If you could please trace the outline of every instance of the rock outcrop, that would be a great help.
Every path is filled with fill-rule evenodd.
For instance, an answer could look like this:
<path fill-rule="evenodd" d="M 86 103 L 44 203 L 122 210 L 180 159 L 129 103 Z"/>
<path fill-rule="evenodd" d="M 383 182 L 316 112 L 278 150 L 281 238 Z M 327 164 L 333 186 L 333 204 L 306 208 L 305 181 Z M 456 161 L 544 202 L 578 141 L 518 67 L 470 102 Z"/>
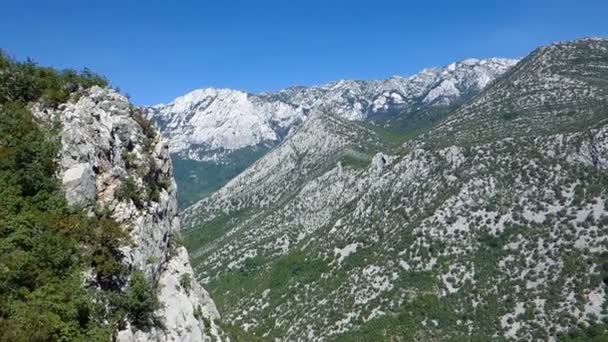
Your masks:
<path fill-rule="evenodd" d="M 130 233 L 131 243 L 127 246 L 122 247 L 123 261 L 130 271 L 141 270 L 158 285 L 158 297 L 163 306 L 156 314 L 164 321 L 164 327 L 153 328 L 143 331 L 129 325 L 117 334 L 117 341 L 203 341 L 223 339 L 221 330 L 215 323 L 219 317 L 216 307 L 206 291 L 195 280 L 186 249 L 179 245 L 179 220 L 176 202 L 176 185 L 173 177 L 168 145 L 144 118 L 138 109 L 129 104 L 127 98 L 113 90 L 94 87 L 82 93 L 78 100 L 61 105 L 56 111 L 44 111 L 39 108 L 34 108 L 35 115 L 46 120 L 57 120 L 61 125 L 61 150 L 59 158 L 60 175 L 69 204 L 91 211 L 103 210 L 108 213 Z"/>

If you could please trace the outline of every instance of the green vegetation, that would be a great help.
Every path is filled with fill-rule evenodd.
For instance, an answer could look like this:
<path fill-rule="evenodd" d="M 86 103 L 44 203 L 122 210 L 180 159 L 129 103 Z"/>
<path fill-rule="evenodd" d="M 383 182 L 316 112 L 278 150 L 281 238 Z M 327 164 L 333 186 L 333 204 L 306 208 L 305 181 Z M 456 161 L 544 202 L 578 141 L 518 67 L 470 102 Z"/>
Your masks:
<path fill-rule="evenodd" d="M 303 251 L 293 251 L 288 254 L 269 261 L 265 257 L 259 256 L 246 259 L 242 267 L 237 270 L 229 272 L 214 280 L 209 285 L 213 292 L 219 294 L 231 293 L 231 296 L 220 296 L 219 301 L 224 305 L 224 300 L 233 304 L 243 295 L 261 291 L 263 289 L 270 289 L 270 300 L 278 303 L 284 295 L 290 293 L 290 287 L 301 283 L 305 284 L 319 280 L 321 275 L 330 270 L 326 262 L 307 254 Z"/>
<path fill-rule="evenodd" d="M 199 161 L 183 159 L 176 155 L 171 156 L 174 167 L 174 176 L 179 190 L 178 197 L 178 208 L 183 209 L 223 186 L 230 180 L 240 173 L 266 153 L 270 148 L 263 146 L 242 149 L 229 153 L 225 162 L 221 163 L 210 161 Z"/>
<path fill-rule="evenodd" d="M 274 340 L 270 338 L 258 336 L 252 333 L 245 331 L 238 326 L 226 325 L 222 325 L 222 328 L 225 333 L 230 339 L 230 341 L 239 342 L 270 342 Z"/>
<path fill-rule="evenodd" d="M 94 73 L 88 69 L 79 72 L 74 70 L 65 70 L 59 71 L 55 69 L 47 67 L 38 67 L 36 63 L 29 59 L 24 62 L 18 62 L 9 57 L 6 53 L 0 50 L 0 103 L 4 104 L 12 102 L 16 102 L 24 104 L 33 101 L 38 101 L 45 105 L 54 107 L 69 100 L 70 95 L 84 89 L 97 85 L 105 88 L 109 84 L 105 78 Z"/>
<path fill-rule="evenodd" d="M 224 228 L 226 224 L 231 218 L 229 215 L 220 215 L 209 222 L 196 228 L 185 231 L 186 238 L 185 241 L 185 245 L 187 249 L 202 248 L 212 241 L 216 240 L 223 235 L 225 231 Z"/>
<path fill-rule="evenodd" d="M 307 284 L 319 280 L 321 275 L 329 270 L 327 263 L 312 256 L 301 250 L 295 250 L 277 260 L 273 266 L 269 278 L 270 288 L 275 290 L 284 289 L 292 282 Z"/>
<path fill-rule="evenodd" d="M 93 216 L 68 206 L 57 179 L 55 158 L 59 149 L 54 128 L 44 128 L 37 123 L 27 108 L 29 102 L 38 101 L 48 106 L 55 106 L 67 100 L 72 93 L 96 85 L 107 86 L 105 79 L 86 70 L 82 72 L 64 71 L 38 67 L 31 60 L 21 64 L 0 53 L 0 341 L 108 341 L 116 328 L 122 326 L 126 317 L 141 325 L 149 324 L 152 310 L 158 307 L 154 288 L 136 272 L 125 295 L 120 291 L 126 280 L 126 271 L 119 248 L 129 243 L 128 234 L 100 208 Z M 82 285 L 89 284 L 82 277 L 87 270 L 101 289 Z"/>
<path fill-rule="evenodd" d="M 131 322 L 140 329 L 144 330 L 154 326 L 162 326 L 162 321 L 155 315 L 155 311 L 162 306 L 158 299 L 156 288 L 150 280 L 146 278 L 145 274 L 140 271 L 135 271 L 132 275 L 129 284 L 129 286 L 120 303 L 121 308 L 126 311 Z"/>
<path fill-rule="evenodd" d="M 356 169 L 364 169 L 368 168 L 371 162 L 372 157 L 366 154 L 361 153 L 357 153 L 354 151 L 348 151 L 342 155 L 339 159 L 343 167 L 350 167 Z"/>
<path fill-rule="evenodd" d="M 162 189 L 168 189 L 170 185 L 170 180 L 162 175 L 154 159 L 150 157 L 147 165 L 147 169 L 143 175 L 143 179 L 149 200 L 153 201 L 158 202 L 160 198 L 160 193 Z"/>
<path fill-rule="evenodd" d="M 0 326 L 0 340 L 7 341 L 53 340 L 88 341 L 109 339 L 109 327 L 95 314 L 98 310 L 90 292 L 82 286 L 81 273 L 91 266 L 97 277 L 103 279 L 102 284 L 115 285 L 124 271 L 120 265 L 120 254 L 116 247 L 126 242 L 125 234 L 106 218 L 91 218 L 68 207 L 55 176 L 55 157 L 57 148 L 38 127 L 22 103 L 3 103 L 0 112 Z"/>
<path fill-rule="evenodd" d="M 130 150 L 125 148 L 121 154 L 124 160 L 126 168 L 130 171 L 141 176 L 143 183 L 142 189 L 140 189 L 132 176 L 128 176 L 124 178 L 119 189 L 117 191 L 117 198 L 121 200 L 132 200 L 137 208 L 142 208 L 146 200 L 158 202 L 160 198 L 161 189 L 168 189 L 171 185 L 171 180 L 162 174 L 153 157 L 148 155 L 143 163 L 139 161 L 137 155 Z M 134 118 L 138 117 L 140 118 L 135 120 L 141 124 L 144 132 L 148 129 L 152 129 L 151 123 L 136 112 L 131 111 Z M 149 154 L 151 153 L 152 141 L 149 135 L 146 135 L 143 144 Z M 145 128 L 146 124 L 148 128 Z"/>
<path fill-rule="evenodd" d="M 134 203 L 137 208 L 142 208 L 144 203 L 139 189 L 133 177 L 128 175 L 122 182 L 116 193 L 117 199 L 121 201 L 130 200 Z"/>
<path fill-rule="evenodd" d="M 381 318 L 375 319 L 365 324 L 361 328 L 338 336 L 335 340 L 343 342 L 350 341 L 384 341 L 401 340 L 405 341 L 424 340 L 433 340 L 438 339 L 441 335 L 425 328 L 424 323 L 433 321 L 438 322 L 438 326 L 444 326 L 452 323 L 458 319 L 458 316 L 451 307 L 448 300 L 440 299 L 436 296 L 431 294 L 426 294 L 416 297 L 411 303 L 406 303 L 401 307 L 399 312 L 393 313 L 389 313 Z M 441 340 L 457 341 L 468 340 L 465 332 L 455 329 L 448 332 L 449 339 L 442 338 Z"/>
<path fill-rule="evenodd" d="M 192 287 L 192 277 L 189 273 L 185 273 L 179 278 L 180 286 L 188 293 L 189 293 Z"/>
<path fill-rule="evenodd" d="M 141 190 L 132 176 L 128 176 L 123 179 L 121 184 L 116 193 L 117 199 L 122 200 L 131 200 L 137 208 L 142 208 L 147 200 L 159 202 L 161 189 L 166 189 L 170 186 L 169 179 L 165 179 L 160 173 L 153 159 L 151 157 L 142 176 L 144 186 Z"/>
<path fill-rule="evenodd" d="M 564 342 L 603 342 L 608 340 L 608 325 L 604 323 L 605 324 L 599 324 L 593 323 L 588 326 L 582 326 L 578 328 L 573 329 L 565 333 L 558 334 L 558 340 Z"/>
<path fill-rule="evenodd" d="M 157 137 L 157 132 L 153 125 L 151 121 L 146 118 L 143 112 L 140 108 L 131 107 L 132 118 L 138 123 L 143 130 L 143 132 L 147 139 L 152 140 Z"/>
<path fill-rule="evenodd" d="M 443 119 L 451 112 L 458 108 L 462 102 L 457 103 L 449 106 L 442 106 L 434 108 L 427 108 L 409 113 L 403 113 L 395 117 L 384 118 L 380 117 L 372 118 L 369 123 L 365 122 L 359 123 L 362 125 L 373 130 L 389 147 L 398 148 L 404 143 L 426 132 Z"/>
<path fill-rule="evenodd" d="M 128 169 L 132 169 L 136 167 L 137 165 L 137 157 L 135 153 L 131 152 L 126 149 L 125 148 L 122 152 L 122 156 L 124 160 L 126 168 Z"/>

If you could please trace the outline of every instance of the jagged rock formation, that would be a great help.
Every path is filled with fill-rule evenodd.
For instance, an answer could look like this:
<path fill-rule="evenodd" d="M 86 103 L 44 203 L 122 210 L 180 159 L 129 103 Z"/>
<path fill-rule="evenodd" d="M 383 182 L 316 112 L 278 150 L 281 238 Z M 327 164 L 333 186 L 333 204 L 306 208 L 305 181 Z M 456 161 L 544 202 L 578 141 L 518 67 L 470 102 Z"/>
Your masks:
<path fill-rule="evenodd" d="M 518 60 L 495 58 L 488 59 L 468 59 L 447 65 L 449 66 L 424 69 L 419 73 L 409 77 L 395 76 L 385 80 L 360 81 L 352 80 L 343 80 L 319 86 L 309 87 L 294 87 L 274 93 L 263 94 L 264 98 L 277 99 L 294 104 L 307 109 L 322 109 L 349 120 L 358 120 L 373 119 L 379 117 L 392 117 L 405 115 L 422 108 L 448 106 L 462 100 L 465 97 L 474 95 L 515 64 Z"/>
<path fill-rule="evenodd" d="M 226 321 L 258 334 L 286 341 L 337 340 L 557 340 L 570 332 L 601 324 L 605 317 L 608 240 L 608 39 L 589 39 L 554 44 L 538 49 L 439 124 L 396 148 L 377 132 L 335 115 L 315 113 L 297 132 L 225 186 L 184 212 L 184 223 L 196 273 L 208 286 L 222 307 Z"/>
<path fill-rule="evenodd" d="M 50 111 L 34 110 L 35 115 L 47 121 L 57 120 L 61 125 L 61 152 L 59 158 L 60 173 L 68 202 L 75 206 L 90 210 L 105 210 L 126 230 L 130 232 L 131 243 L 122 248 L 123 260 L 130 270 L 141 270 L 158 285 L 158 297 L 164 306 L 156 313 L 164 323 L 164 328 L 156 327 L 143 331 L 129 325 L 117 334 L 117 341 L 207 341 L 213 338 L 220 339 L 223 331 L 214 323 L 219 317 L 216 307 L 206 291 L 195 281 L 185 285 L 184 279 L 194 279 L 186 249 L 177 244 L 179 224 L 176 201 L 176 188 L 167 143 L 156 133 L 138 110 L 130 105 L 126 98 L 113 90 L 94 87 L 85 91 L 76 102 L 70 102 L 60 105 L 58 110 Z M 128 182 L 133 189 L 125 189 Z M 94 284 L 95 279 L 88 279 Z"/>

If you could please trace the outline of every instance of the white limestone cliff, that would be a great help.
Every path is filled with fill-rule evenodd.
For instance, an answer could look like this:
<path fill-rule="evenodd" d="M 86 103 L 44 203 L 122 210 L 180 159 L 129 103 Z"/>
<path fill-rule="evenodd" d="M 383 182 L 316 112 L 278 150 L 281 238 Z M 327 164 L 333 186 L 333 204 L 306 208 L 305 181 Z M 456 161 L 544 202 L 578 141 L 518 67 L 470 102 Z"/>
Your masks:
<path fill-rule="evenodd" d="M 82 93 L 79 99 L 62 105 L 55 111 L 45 111 L 35 107 L 36 116 L 49 121 L 55 120 L 61 124 L 59 166 L 60 174 L 69 204 L 92 211 L 103 208 L 129 233 L 132 243 L 122 248 L 123 260 L 130 271 L 140 269 L 158 285 L 158 297 L 163 306 L 156 314 L 163 322 L 164 328 L 153 328 L 143 331 L 129 325 L 117 334 L 117 340 L 122 342 L 139 341 L 201 341 L 222 340 L 223 333 L 216 324 L 219 314 L 214 303 L 207 292 L 195 280 L 186 249 L 176 244 L 180 224 L 176 202 L 176 187 L 167 143 L 147 123 L 137 108 L 130 105 L 127 98 L 113 90 L 94 87 Z M 136 184 L 139 201 L 121 197 L 118 191 L 128 179 Z M 189 286 L 183 287 L 183 280 L 192 279 Z M 149 182 L 156 182 L 156 191 Z"/>

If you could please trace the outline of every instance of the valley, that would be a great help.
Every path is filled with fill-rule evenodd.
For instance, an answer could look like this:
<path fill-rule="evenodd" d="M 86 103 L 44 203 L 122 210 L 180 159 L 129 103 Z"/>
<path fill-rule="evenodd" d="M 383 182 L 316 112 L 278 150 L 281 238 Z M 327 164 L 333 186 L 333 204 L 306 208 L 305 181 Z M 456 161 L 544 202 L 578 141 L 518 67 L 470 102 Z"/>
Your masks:
<path fill-rule="evenodd" d="M 176 181 L 182 190 L 179 200 L 180 208 L 184 209 L 222 186 L 297 130 L 313 112 L 326 112 L 351 121 L 366 122 L 400 135 L 411 132 L 418 126 L 424 127 L 477 93 L 518 61 L 510 59 L 491 58 L 487 59 L 468 59 L 441 67 L 429 68 L 409 77 L 395 76 L 389 79 L 367 81 L 343 80 L 313 87 L 293 87 L 272 93 L 251 94 L 235 90 L 209 88 L 195 90 L 167 104 L 161 104 L 146 108 L 147 117 L 156 123 L 168 141 L 173 161 L 176 166 Z"/>

